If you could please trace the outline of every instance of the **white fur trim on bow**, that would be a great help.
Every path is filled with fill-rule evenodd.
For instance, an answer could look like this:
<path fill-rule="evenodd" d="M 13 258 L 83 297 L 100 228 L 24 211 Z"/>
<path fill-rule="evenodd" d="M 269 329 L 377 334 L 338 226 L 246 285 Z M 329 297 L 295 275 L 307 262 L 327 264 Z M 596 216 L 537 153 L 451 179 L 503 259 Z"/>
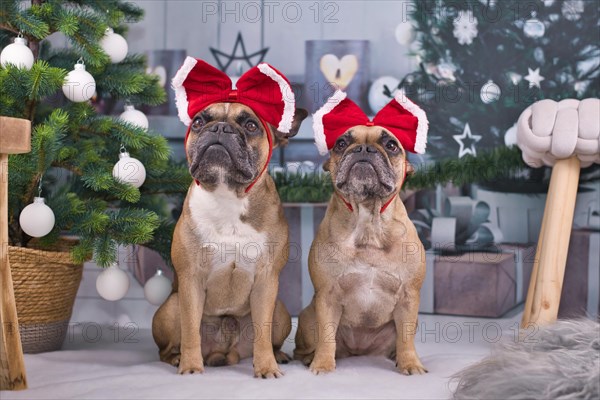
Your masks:
<path fill-rule="evenodd" d="M 188 56 L 172 80 L 172 87 L 175 91 L 176 106 L 178 110 L 179 119 L 188 127 L 192 122 L 191 118 L 188 114 L 188 101 L 186 89 L 183 84 L 191 70 L 196 66 L 197 62 L 195 58 Z"/>
<path fill-rule="evenodd" d="M 326 155 L 329 150 L 327 147 L 325 132 L 324 133 L 323 117 L 329 113 L 347 97 L 347 93 L 337 90 L 317 112 L 313 116 L 313 129 L 315 141 L 318 150 L 321 155 Z"/>
<path fill-rule="evenodd" d="M 418 124 L 414 149 L 416 154 L 424 154 L 426 148 L 429 123 L 425 112 L 408 98 L 403 91 L 398 91 L 394 99 L 405 109 L 418 119 Z"/>
<path fill-rule="evenodd" d="M 287 81 L 266 63 L 259 63 L 258 68 L 261 72 L 269 77 L 279 85 L 279 86 L 284 104 L 284 110 L 277 130 L 283 133 L 289 133 L 291 129 L 295 112 L 295 96 L 290 86 Z"/>

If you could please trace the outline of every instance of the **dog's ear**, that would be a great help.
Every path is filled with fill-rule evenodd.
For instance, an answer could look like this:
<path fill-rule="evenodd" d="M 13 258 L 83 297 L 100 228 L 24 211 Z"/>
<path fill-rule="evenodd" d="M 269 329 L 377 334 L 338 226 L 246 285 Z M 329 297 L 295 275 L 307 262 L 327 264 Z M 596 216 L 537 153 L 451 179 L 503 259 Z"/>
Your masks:
<path fill-rule="evenodd" d="M 288 133 L 284 133 L 280 132 L 275 129 L 273 129 L 275 136 L 279 139 L 288 139 L 296 135 L 298 132 L 302 122 L 308 115 L 307 110 L 300 108 L 296 108 L 290 131 Z"/>
<path fill-rule="evenodd" d="M 415 172 L 415 170 L 411 163 L 410 164 L 407 160 L 405 163 L 406 172 L 406 176 L 412 176 Z"/>
<path fill-rule="evenodd" d="M 291 128 L 289 133 L 285 133 L 279 132 L 276 128 L 272 128 L 274 139 L 274 148 L 281 147 L 285 147 L 288 143 L 290 138 L 296 135 L 298 132 L 302 122 L 308 115 L 308 112 L 304 109 L 300 108 L 296 108 Z"/>
<path fill-rule="evenodd" d="M 329 158 L 324 162 L 323 166 L 323 170 L 327 172 L 330 172 L 330 168 L 331 158 Z"/>

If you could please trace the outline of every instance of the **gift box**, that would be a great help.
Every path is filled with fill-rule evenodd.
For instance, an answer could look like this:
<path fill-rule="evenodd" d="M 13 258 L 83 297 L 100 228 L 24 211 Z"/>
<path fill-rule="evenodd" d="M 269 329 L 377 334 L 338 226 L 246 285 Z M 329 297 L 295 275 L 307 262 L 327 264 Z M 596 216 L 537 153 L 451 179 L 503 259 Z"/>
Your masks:
<path fill-rule="evenodd" d="M 421 291 L 420 312 L 428 313 L 483 317 L 499 317 L 525 300 L 535 255 L 535 245 L 514 245 L 504 244 L 497 246 L 496 251 L 477 251 L 446 255 L 433 251 L 427 251 L 426 276 Z"/>
<path fill-rule="evenodd" d="M 157 270 L 162 270 L 164 276 L 173 281 L 174 277 L 174 273 L 172 268 L 168 266 L 159 253 L 147 247 L 140 245 L 131 245 L 124 248 L 123 254 L 120 254 L 121 264 L 126 265 L 129 270 L 140 284 L 144 286 L 146 282 L 156 274 Z"/>
<path fill-rule="evenodd" d="M 600 315 L 600 299 L 599 295 L 600 269 L 600 231 L 585 229 L 574 229 L 571 235 L 559 309 L 558 318 L 574 318 L 584 316 L 594 318 Z"/>

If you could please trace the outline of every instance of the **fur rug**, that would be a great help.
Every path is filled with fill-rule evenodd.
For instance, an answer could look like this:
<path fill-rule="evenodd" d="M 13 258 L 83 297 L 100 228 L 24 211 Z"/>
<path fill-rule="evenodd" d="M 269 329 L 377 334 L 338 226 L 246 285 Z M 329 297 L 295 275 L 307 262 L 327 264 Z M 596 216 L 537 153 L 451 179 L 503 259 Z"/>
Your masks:
<path fill-rule="evenodd" d="M 453 396 L 457 399 L 600 399 L 600 324 L 588 319 L 558 321 L 553 325 L 542 328 L 523 342 L 508 342 L 497 345 L 490 356 L 480 362 L 461 371 L 453 377 L 458 383 Z"/>

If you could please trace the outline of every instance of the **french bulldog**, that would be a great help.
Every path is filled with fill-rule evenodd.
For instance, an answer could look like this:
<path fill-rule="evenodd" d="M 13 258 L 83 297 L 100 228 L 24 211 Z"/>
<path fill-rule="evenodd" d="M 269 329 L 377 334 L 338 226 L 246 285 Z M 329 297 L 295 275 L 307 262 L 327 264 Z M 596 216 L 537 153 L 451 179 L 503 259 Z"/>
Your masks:
<path fill-rule="evenodd" d="M 407 150 L 414 152 L 424 151 L 428 123 L 424 113 L 401 93 L 371 121 L 343 92 L 338 92 L 313 116 L 316 142 L 322 154 L 330 154 L 323 168 L 330 173 L 334 189 L 326 213 L 311 247 L 309 258 L 309 270 L 315 292 L 312 302 L 300 313 L 294 358 L 302 361 L 315 374 L 334 371 L 337 359 L 357 355 L 382 355 L 395 361 L 398 371 L 404 374 L 421 374 L 427 372 L 416 353 L 414 343 L 419 305 L 419 295 L 425 272 L 424 250 L 416 231 L 398 194 L 407 175 L 413 172 L 407 160 Z"/>
<path fill-rule="evenodd" d="M 264 63 L 248 71 L 237 83 L 237 88 L 232 88 L 228 77 L 205 62 L 189 57 L 173 80 L 180 117 L 189 126 L 185 147 L 190 172 L 194 180 L 190 187 L 174 232 L 171 254 L 176 276 L 171 294 L 154 316 L 152 330 L 161 360 L 178 367 L 179 374 L 203 373 L 205 363 L 210 366 L 233 365 L 241 359 L 253 356 L 254 373 L 255 377 L 270 378 L 283 376 L 277 363 L 287 363 L 290 358 L 280 349 L 291 328 L 290 314 L 277 298 L 279 274 L 288 260 L 288 227 L 274 182 L 265 170 L 277 137 L 284 139 L 295 135 L 307 114 L 305 110 L 295 110 L 292 93 L 283 94 L 280 89 L 287 81 L 278 71 Z M 277 101 L 265 105 L 264 97 L 269 90 Z"/>

